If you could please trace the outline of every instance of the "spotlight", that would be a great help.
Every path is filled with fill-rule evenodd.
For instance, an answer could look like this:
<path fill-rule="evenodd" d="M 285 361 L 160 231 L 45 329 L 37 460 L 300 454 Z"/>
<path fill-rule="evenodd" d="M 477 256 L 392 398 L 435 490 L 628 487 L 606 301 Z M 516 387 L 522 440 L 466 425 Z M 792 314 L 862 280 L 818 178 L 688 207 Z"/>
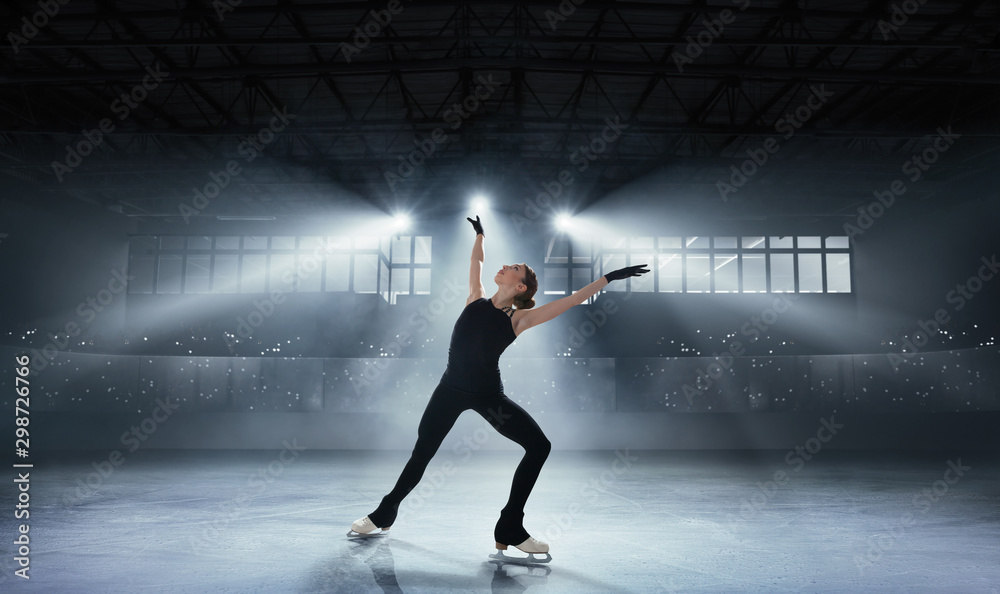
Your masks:
<path fill-rule="evenodd" d="M 479 212 L 483 212 L 489 208 L 489 204 L 487 198 L 480 194 L 475 195 L 471 202 L 471 206 L 474 213 Z"/>
<path fill-rule="evenodd" d="M 392 226 L 394 231 L 403 231 L 407 229 L 410 224 L 410 220 L 408 216 L 404 214 L 398 214 L 393 217 Z"/>
<path fill-rule="evenodd" d="M 572 226 L 572 220 L 570 216 L 566 214 L 558 214 L 555 219 L 555 225 L 558 230 L 565 231 L 569 230 Z"/>

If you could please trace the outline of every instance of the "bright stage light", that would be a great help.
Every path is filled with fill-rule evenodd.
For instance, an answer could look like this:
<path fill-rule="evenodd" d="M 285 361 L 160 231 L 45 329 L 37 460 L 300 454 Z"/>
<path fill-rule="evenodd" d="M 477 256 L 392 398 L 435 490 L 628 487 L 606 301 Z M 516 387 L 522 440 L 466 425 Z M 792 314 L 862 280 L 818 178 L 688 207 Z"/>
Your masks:
<path fill-rule="evenodd" d="M 572 219 L 569 215 L 565 214 L 558 214 L 555 219 L 555 225 L 557 229 L 561 231 L 565 231 L 569 230 L 572 226 Z"/>
<path fill-rule="evenodd" d="M 489 207 L 488 201 L 486 197 L 482 195 L 477 195 L 473 197 L 471 203 L 471 207 L 474 213 L 486 211 Z"/>
<path fill-rule="evenodd" d="M 410 220 L 408 216 L 404 214 L 398 214 L 393 217 L 393 231 L 403 231 L 407 229 L 410 224 Z"/>

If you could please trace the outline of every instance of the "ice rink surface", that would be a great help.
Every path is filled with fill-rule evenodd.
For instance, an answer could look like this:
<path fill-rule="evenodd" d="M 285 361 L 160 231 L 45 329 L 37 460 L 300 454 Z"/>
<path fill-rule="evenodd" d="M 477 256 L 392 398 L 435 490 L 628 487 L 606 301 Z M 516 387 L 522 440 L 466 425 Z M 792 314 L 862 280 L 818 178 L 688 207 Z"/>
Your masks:
<path fill-rule="evenodd" d="M 986 452 L 918 452 L 822 451 L 809 458 L 784 451 L 553 451 L 526 508 L 525 528 L 551 545 L 552 563 L 530 567 L 491 562 L 493 525 L 505 500 L 520 451 L 441 450 L 431 463 L 420 486 L 405 501 L 389 536 L 357 540 L 345 536 L 352 521 L 369 513 L 392 486 L 409 452 L 279 451 L 138 451 L 108 473 L 107 452 L 50 453 L 30 470 L 30 581 L 15 576 L 15 489 L 3 488 L 0 592 L 664 592 L 1000 592 L 1000 457 Z"/>

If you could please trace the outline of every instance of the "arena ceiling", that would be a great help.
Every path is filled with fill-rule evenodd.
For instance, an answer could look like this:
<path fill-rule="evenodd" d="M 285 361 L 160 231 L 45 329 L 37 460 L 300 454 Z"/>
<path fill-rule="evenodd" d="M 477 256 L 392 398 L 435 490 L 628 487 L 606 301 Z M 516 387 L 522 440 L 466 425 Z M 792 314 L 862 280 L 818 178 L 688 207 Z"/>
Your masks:
<path fill-rule="evenodd" d="M 8 198 L 56 208 L 66 200 L 84 200 L 140 220 L 175 220 L 196 189 L 218 191 L 195 216 L 314 217 L 352 200 L 388 209 L 403 205 L 433 212 L 458 208 L 478 188 L 504 200 L 521 202 L 561 179 L 571 182 L 562 196 L 578 208 L 637 186 L 651 198 L 693 208 L 728 205 L 737 216 L 845 216 L 897 179 L 908 185 L 907 200 L 938 209 L 968 199 L 997 199 L 1000 152 L 1000 3 L 993 1 L 846 1 L 620 2 L 573 0 L 527 3 L 405 1 L 333 2 L 226 0 L 180 2 L 44 1 L 3 3 L 5 42 L 0 50 L 0 165 Z"/>

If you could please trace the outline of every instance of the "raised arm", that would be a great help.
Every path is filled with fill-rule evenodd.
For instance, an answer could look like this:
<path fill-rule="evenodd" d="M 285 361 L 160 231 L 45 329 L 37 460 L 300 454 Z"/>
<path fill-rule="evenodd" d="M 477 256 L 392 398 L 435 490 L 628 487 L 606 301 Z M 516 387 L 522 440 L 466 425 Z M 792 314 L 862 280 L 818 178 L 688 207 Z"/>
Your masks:
<path fill-rule="evenodd" d="M 466 305 L 478 299 L 485 297 L 485 288 L 482 283 L 482 267 L 484 260 L 484 234 L 478 215 L 476 220 L 468 219 L 477 233 L 471 256 L 469 283 L 469 296 L 467 300 Z"/>
<path fill-rule="evenodd" d="M 527 311 L 520 318 L 517 323 L 516 333 L 518 334 L 529 328 L 543 323 L 555 318 L 572 307 L 581 304 L 594 295 L 614 280 L 618 280 L 633 276 L 638 276 L 649 271 L 644 269 L 645 265 L 638 265 L 617 270 L 609 273 L 568 296 Z"/>

